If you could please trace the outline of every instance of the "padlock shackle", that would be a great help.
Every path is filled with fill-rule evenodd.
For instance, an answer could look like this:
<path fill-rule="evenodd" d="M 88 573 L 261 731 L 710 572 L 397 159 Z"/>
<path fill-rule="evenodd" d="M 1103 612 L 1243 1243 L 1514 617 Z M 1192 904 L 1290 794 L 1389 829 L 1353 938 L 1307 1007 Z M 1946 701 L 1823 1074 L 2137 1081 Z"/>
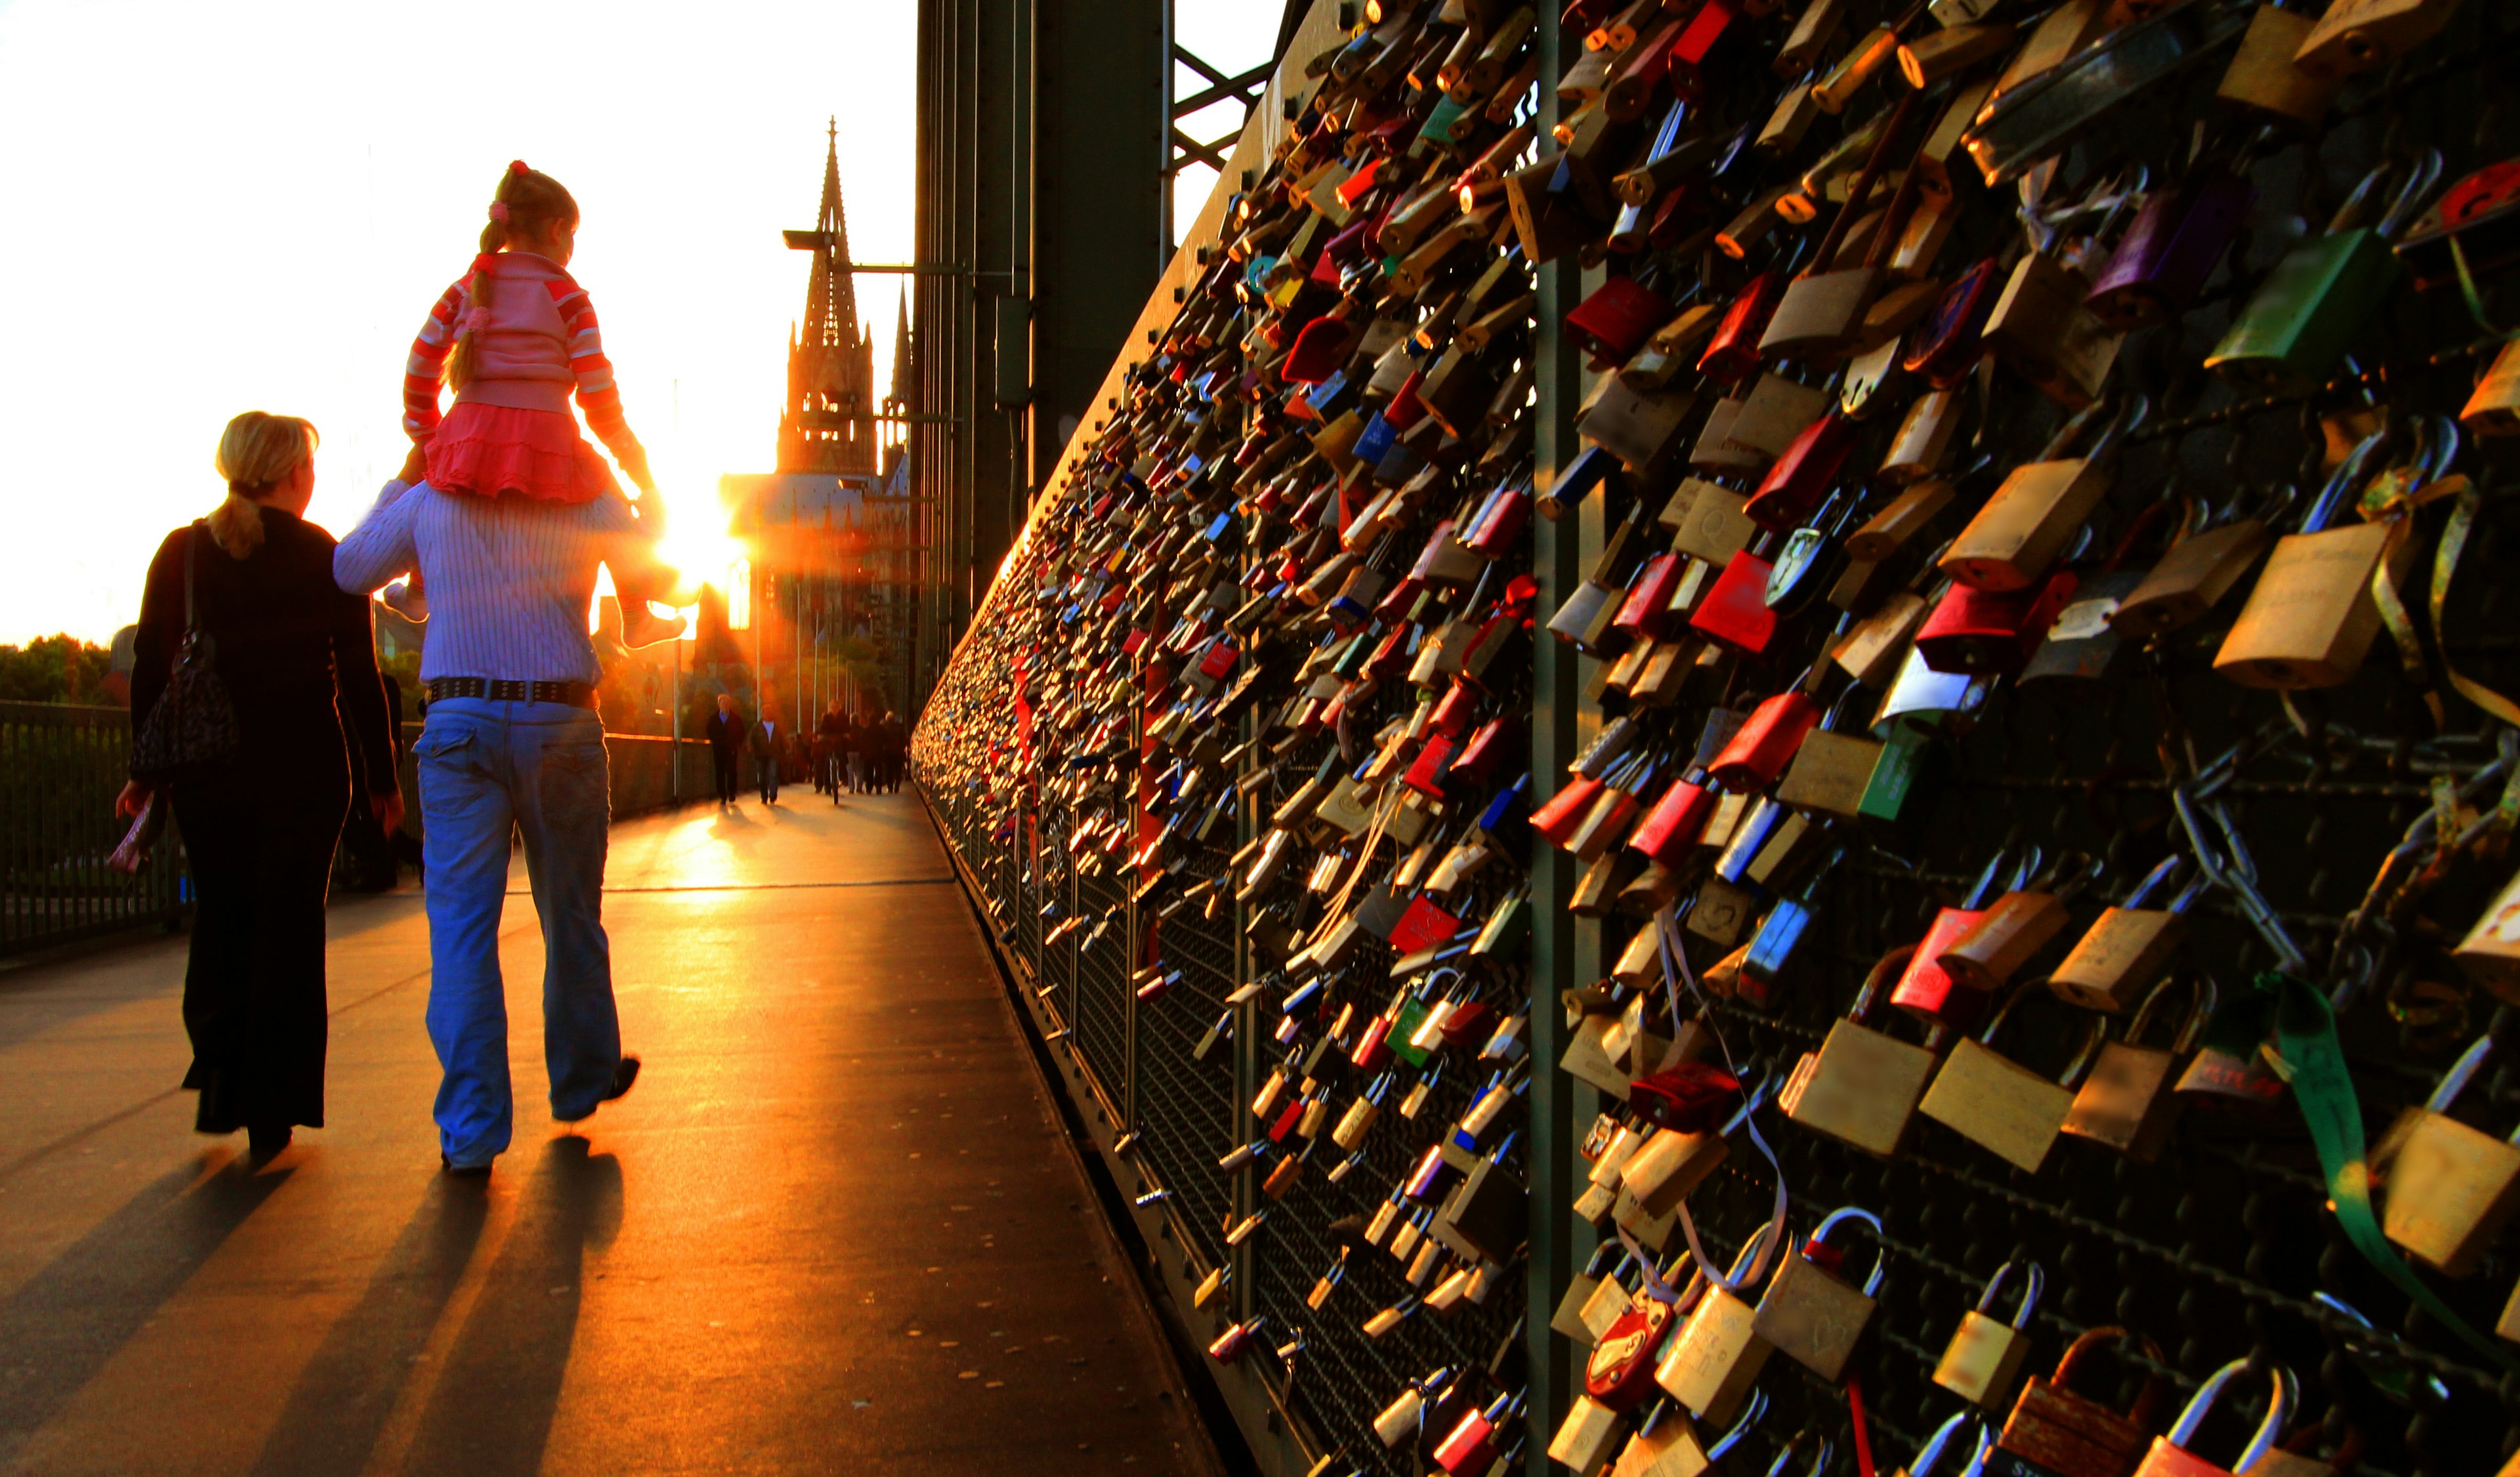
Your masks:
<path fill-rule="evenodd" d="M 2436 1114 L 2446 1113 L 2481 1068 L 2492 1056 L 2495 1045 L 2493 1036 L 2489 1033 L 2481 1036 L 2468 1046 L 2447 1070 L 2424 1104 L 2426 1110 Z"/>
<path fill-rule="evenodd" d="M 2086 1330 L 2069 1345 L 2048 1382 L 2059 1389 L 2069 1389 L 2073 1370 L 2094 1350 L 2123 1341 L 2133 1341 L 2153 1366 L 2164 1364 L 2163 1352 L 2151 1338 L 2119 1325 L 2105 1325 Z M 2145 1372 L 2145 1381 L 2128 1417 L 2138 1427 L 2149 1429 L 2166 1388 L 2157 1370 L 2149 1368 Z"/>
<path fill-rule="evenodd" d="M 1873 1269 L 1861 1289 L 1868 1298 L 1875 1294 L 1886 1273 L 1886 1248 L 1881 1239 L 1883 1228 L 1877 1215 L 1862 1207 L 1848 1206 L 1831 1212 L 1822 1219 L 1808 1238 L 1810 1244 L 1825 1245 L 1827 1236 L 1840 1224 L 1852 1221 L 1868 1226 L 1873 1233 L 1876 1257 Z"/>
<path fill-rule="evenodd" d="M 1876 961 L 1868 973 L 1845 1018 L 1856 1025 L 1864 1025 L 1888 989 L 1902 974 L 1916 949 L 1916 944 L 1909 944 L 1892 950 Z"/>
<path fill-rule="evenodd" d="M 2139 879 L 2119 907 L 2131 911 L 2141 910 L 2154 892 L 2168 883 L 2175 873 L 2187 864 L 2187 858 L 2183 854 L 2174 853 L 2158 863 Z"/>
<path fill-rule="evenodd" d="M 1907 1466 L 1909 1477 L 1932 1477 L 1932 1471 L 1946 1454 L 1956 1436 L 1966 1427 L 1974 1417 L 1974 1411 L 1963 1410 L 1947 1418 L 1927 1439 Z"/>
<path fill-rule="evenodd" d="M 2025 1327 L 2044 1290 L 2045 1275 L 2040 1265 L 2034 1260 L 2028 1262 L 2023 1296 L 2019 1307 L 2009 1324 L 2016 1329 Z M 1985 1285 L 1973 1311 L 1984 1315 L 1993 1307 L 2017 1263 L 2008 1260 L 2000 1267 Z"/>
<path fill-rule="evenodd" d="M 2324 531 L 2350 501 L 2371 458 L 2378 454 L 2391 435 L 2386 425 L 2360 440 L 2340 463 L 2303 515 L 2297 531 L 2307 534 Z"/>
<path fill-rule="evenodd" d="M 2289 1420 L 2294 1394 L 2293 1377 L 2280 1365 L 2270 1369 L 2271 1391 L 2266 1414 L 2228 1470 L 2242 1472 L 2266 1454 Z M 2240 1359 L 2220 1367 L 2190 1399 L 2163 1440 L 2183 1453 L 2215 1404 L 2229 1386 L 2250 1373 L 2250 1360 Z"/>
<path fill-rule="evenodd" d="M 2187 1012 L 2169 1050 L 2174 1056 L 2190 1050 L 2214 1010 L 2219 994 L 2212 976 L 2200 970 L 2183 978 L 2177 974 L 2166 975 L 2145 992 L 2122 1039 L 2129 1047 L 2139 1046 L 2172 991 L 2186 983 L 2191 995 Z"/>
<path fill-rule="evenodd" d="M 1767 1477 L 1783 1477 L 1798 1451 L 1805 1449 L 1808 1443 L 1815 1441 L 1819 1444 L 1816 1455 L 1805 1477 L 1818 1477 L 1826 1467 L 1832 1455 L 1831 1445 L 1826 1438 L 1806 1427 L 1796 1432 L 1778 1452 L 1767 1471 Z"/>
<path fill-rule="evenodd" d="M 1744 1404 L 1741 1413 L 1731 1428 L 1708 1449 L 1706 1454 L 1711 1461 L 1720 1459 L 1738 1444 L 1763 1417 L 1769 1407 L 1769 1398 L 1764 1390 L 1754 1387 Z"/>

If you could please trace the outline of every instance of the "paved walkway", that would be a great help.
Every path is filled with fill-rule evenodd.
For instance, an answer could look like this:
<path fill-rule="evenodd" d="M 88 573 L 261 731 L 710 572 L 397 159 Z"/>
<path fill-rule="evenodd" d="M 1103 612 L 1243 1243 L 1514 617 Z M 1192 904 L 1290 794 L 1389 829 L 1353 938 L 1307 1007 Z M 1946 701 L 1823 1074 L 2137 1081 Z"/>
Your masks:
<path fill-rule="evenodd" d="M 691 810 L 615 830 L 607 904 L 626 1041 L 648 1063 L 636 1093 L 573 1133 L 550 1121 L 541 1095 L 538 931 L 518 868 L 504 936 L 519 1137 L 487 1184 L 440 1178 L 428 1115 L 436 1072 L 421 1020 L 428 982 L 426 927 L 415 892 L 340 902 L 332 913 L 330 1121 L 258 1176 L 245 1172 L 242 1141 L 193 1137 L 178 1007 L 184 941 L 152 941 L 79 962 L 0 973 L 0 1470 L 50 1473 L 1206 1473 L 1213 1462 L 1047 1104 L 934 833 L 912 796 L 828 798 L 790 789 L 777 809 Z"/>

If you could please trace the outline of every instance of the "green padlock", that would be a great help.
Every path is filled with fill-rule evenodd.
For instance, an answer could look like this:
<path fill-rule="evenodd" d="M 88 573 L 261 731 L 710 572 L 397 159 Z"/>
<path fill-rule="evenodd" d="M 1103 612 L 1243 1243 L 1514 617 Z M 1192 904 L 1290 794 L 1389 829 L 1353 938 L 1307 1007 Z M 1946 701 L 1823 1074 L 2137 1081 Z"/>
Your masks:
<path fill-rule="evenodd" d="M 2268 392 L 2306 387 L 2325 379 L 2403 275 L 2393 248 L 2395 238 L 2416 217 L 2442 172 L 2440 152 L 2428 151 L 2411 167 L 2385 214 L 2372 224 L 2365 223 L 2393 167 L 2384 163 L 2365 176 L 2336 213 L 2323 235 L 2305 239 L 2277 262 L 2205 362 L 2244 386 Z"/>
<path fill-rule="evenodd" d="M 1895 730 L 1877 759 L 1857 809 L 1862 817 L 1896 824 L 1912 812 L 1926 786 L 1922 782 L 1932 740 L 1919 733 L 1903 727 Z"/>

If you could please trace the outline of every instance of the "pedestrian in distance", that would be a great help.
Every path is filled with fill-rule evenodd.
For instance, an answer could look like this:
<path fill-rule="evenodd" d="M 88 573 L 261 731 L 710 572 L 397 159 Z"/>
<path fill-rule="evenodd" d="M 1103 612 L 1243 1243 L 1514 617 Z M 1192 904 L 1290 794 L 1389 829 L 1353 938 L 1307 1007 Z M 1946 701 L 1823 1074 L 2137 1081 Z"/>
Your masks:
<path fill-rule="evenodd" d="M 220 1136 L 246 1128 L 252 1161 L 264 1163 L 289 1145 L 295 1126 L 323 1126 L 327 1027 L 325 907 L 335 853 L 355 789 L 388 835 L 403 818 L 393 741 L 366 601 L 334 585 L 335 539 L 303 517 L 315 485 L 315 428 L 302 419 L 249 411 L 228 423 L 215 459 L 228 495 L 208 516 L 168 534 L 149 568 L 136 639 L 131 713 L 136 741 L 166 695 L 190 627 L 194 661 L 206 661 L 225 689 L 234 719 L 233 756 L 165 773 L 135 773 L 117 799 L 117 811 L 135 817 L 152 804 L 170 805 L 182 834 L 197 899 L 182 1010 L 194 1056 L 182 1086 L 197 1092 L 196 1130 Z"/>
<path fill-rule="evenodd" d="M 743 744 L 745 727 L 736 712 L 732 694 L 720 693 L 716 699 L 717 709 L 706 722 L 705 731 L 711 749 L 718 803 L 722 809 L 737 804 L 739 782 L 739 760 Z"/>
<path fill-rule="evenodd" d="M 746 731 L 745 747 L 754 764 L 757 790 L 764 805 L 776 804 L 781 776 L 781 755 L 784 742 L 784 729 L 773 712 L 765 708 Z"/>
<path fill-rule="evenodd" d="M 830 792 L 836 804 L 846 777 L 847 758 L 854 735 L 840 699 L 832 698 L 817 725 L 817 747 L 820 786 Z"/>

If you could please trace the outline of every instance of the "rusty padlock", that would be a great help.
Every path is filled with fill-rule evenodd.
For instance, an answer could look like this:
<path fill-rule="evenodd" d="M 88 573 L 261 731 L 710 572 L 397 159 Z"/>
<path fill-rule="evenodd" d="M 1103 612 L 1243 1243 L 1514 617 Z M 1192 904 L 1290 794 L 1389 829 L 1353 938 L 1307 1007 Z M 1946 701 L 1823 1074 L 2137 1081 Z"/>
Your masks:
<path fill-rule="evenodd" d="M 2101 1037 L 2101 1017 L 2091 1016 L 2077 1053 L 2055 1077 L 2044 1076 L 2002 1054 L 1992 1046 L 2021 1001 L 2034 993 L 2042 999 L 2052 999 L 2037 980 L 2016 987 L 1979 1037 L 1957 1041 L 1919 1103 L 1919 1111 L 2027 1173 L 2035 1174 L 2044 1166 L 2075 1102 L 2077 1084 L 2096 1054 Z"/>
<path fill-rule="evenodd" d="M 2011 1410 L 1989 1455 L 1985 1470 L 1992 1477 L 2127 1477 L 2146 1450 L 2164 1391 L 2163 1381 L 2151 1370 L 2165 1364 L 2161 1349 L 2152 1341 L 2117 1325 L 2088 1329 L 2069 1346 L 2051 1376 L 2032 1376 Z M 2134 1339 L 2150 1363 L 2142 1388 L 2131 1410 L 2121 1414 L 2071 1389 L 2071 1379 L 2082 1364 L 2104 1345 L 2129 1337 Z"/>
<path fill-rule="evenodd" d="M 2171 1087 L 2182 1057 L 2193 1050 L 2214 1009 L 2218 995 L 2210 977 L 2198 972 L 2189 984 L 2186 1012 L 2166 1049 L 2143 1044 L 2158 1011 L 2180 983 L 2167 978 L 2147 993 L 2121 1040 L 2106 1041 L 2076 1097 L 2061 1132 L 2115 1150 L 2139 1164 L 2156 1160 L 2178 1120 L 2182 1098 Z"/>
<path fill-rule="evenodd" d="M 2471 1275 L 2520 1207 L 2520 1133 L 2498 1140 L 2450 1116 L 2450 1108 L 2494 1052 L 2493 1037 L 2480 1036 L 2452 1065 L 2422 1106 L 2406 1111 L 2371 1153 L 2373 1174 L 2386 1182 L 2381 1224 L 2386 1236 L 2414 1259 L 2453 1278 Z"/>
<path fill-rule="evenodd" d="M 1933 1382 L 1989 1410 L 2008 1407 L 2031 1346 L 2027 1325 L 2044 1288 L 2044 1272 L 2035 1261 L 2028 1263 L 2018 1304 L 2008 1322 L 1990 1316 L 2016 1265 L 2008 1260 L 1988 1279 L 1977 1302 L 1954 1333 L 1934 1370 Z"/>
<path fill-rule="evenodd" d="M 2085 457 L 2067 457 L 2066 452 L 2084 433 L 2096 427 L 2107 402 L 2095 402 L 2069 420 L 2045 448 L 2038 461 L 2013 469 L 1941 558 L 1940 567 L 1958 584 L 1993 593 L 2020 592 L 2036 583 L 2084 525 L 2110 486 L 2112 456 L 2128 434 L 2142 423 L 2149 411 L 2148 398 L 2133 394 L 2109 419 Z"/>
<path fill-rule="evenodd" d="M 1824 1217 L 1801 1248 L 1783 1259 L 1758 1305 L 1752 1321 L 1755 1334 L 1827 1382 L 1836 1383 L 1868 1326 L 1886 1267 L 1886 1251 L 1876 1243 L 1882 1229 L 1877 1215 L 1858 1207 L 1844 1207 Z M 1828 1244 L 1830 1232 L 1848 1224 L 1869 1227 L 1876 1238 L 1874 1263 L 1860 1288 L 1839 1277 L 1836 1270 L 1843 1260 L 1842 1248 Z"/>

